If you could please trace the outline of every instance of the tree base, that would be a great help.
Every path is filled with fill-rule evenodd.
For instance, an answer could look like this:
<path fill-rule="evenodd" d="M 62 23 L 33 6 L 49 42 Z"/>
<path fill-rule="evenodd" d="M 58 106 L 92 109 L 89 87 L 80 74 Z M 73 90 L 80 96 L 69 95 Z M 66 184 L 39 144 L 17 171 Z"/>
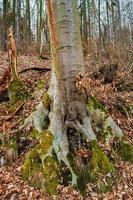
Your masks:
<path fill-rule="evenodd" d="M 8 88 L 8 94 L 10 101 L 11 104 L 13 104 L 19 101 L 20 100 L 21 100 L 25 99 L 27 95 L 26 94 L 26 88 L 23 82 L 18 79 L 13 79 L 15 80 L 10 81 Z"/>
<path fill-rule="evenodd" d="M 133 148 L 132 144 L 127 140 L 123 139 L 123 134 L 120 128 L 118 127 L 109 114 L 106 108 L 101 105 L 96 98 L 92 97 L 89 100 L 87 105 L 91 119 L 92 126 L 96 133 L 96 138 L 88 140 L 86 137 L 87 133 L 86 126 L 81 127 L 77 122 L 77 130 L 84 131 L 84 134 L 79 134 L 74 127 L 69 129 L 65 137 L 58 135 L 58 138 L 53 132 L 52 134 L 49 130 L 45 131 L 41 131 L 47 128 L 46 122 L 50 121 L 50 119 L 47 121 L 48 115 L 48 111 L 50 108 L 51 101 L 47 93 L 44 96 L 43 101 L 38 108 L 28 119 L 25 124 L 31 123 L 34 127 L 37 130 L 35 134 L 32 133 L 39 143 L 28 154 L 23 166 L 23 177 L 29 181 L 33 185 L 39 188 L 42 188 L 46 191 L 52 195 L 55 195 L 58 184 L 71 184 L 79 190 L 84 196 L 86 193 L 86 186 L 88 182 L 94 182 L 97 180 L 99 180 L 97 184 L 97 191 L 102 192 L 106 192 L 111 189 L 113 182 L 113 175 L 116 170 L 113 164 L 114 161 L 117 162 L 114 157 L 114 160 L 110 159 L 112 152 L 120 152 L 124 159 L 132 162 Z M 112 148 L 109 158 L 106 153 L 106 149 L 107 145 L 111 149 L 112 140 L 116 141 L 116 137 L 119 142 L 116 143 L 121 144 L 121 151 L 118 151 L 118 149 Z M 41 124 L 36 123 L 37 116 L 39 116 L 42 115 L 43 125 L 41 128 Z M 62 146 L 64 141 L 68 141 L 68 151 L 66 151 L 66 147 Z M 107 179 L 104 183 L 98 176 L 102 176 Z M 87 129 L 90 130 L 90 123 Z M 99 128 L 99 122 L 101 122 L 100 129 Z M 45 107 L 43 111 L 43 106 Z"/>

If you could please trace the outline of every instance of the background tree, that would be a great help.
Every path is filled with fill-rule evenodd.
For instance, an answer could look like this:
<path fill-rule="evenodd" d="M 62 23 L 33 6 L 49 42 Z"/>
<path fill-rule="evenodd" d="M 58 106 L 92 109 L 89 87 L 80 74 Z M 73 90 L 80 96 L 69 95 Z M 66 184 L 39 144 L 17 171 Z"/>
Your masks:
<path fill-rule="evenodd" d="M 3 22 L 3 30 L 5 31 L 2 31 L 2 46 L 5 51 L 7 45 L 7 43 L 6 45 L 7 41 L 7 37 L 8 23 L 8 0 L 3 0 L 3 19 L 2 24 Z"/>

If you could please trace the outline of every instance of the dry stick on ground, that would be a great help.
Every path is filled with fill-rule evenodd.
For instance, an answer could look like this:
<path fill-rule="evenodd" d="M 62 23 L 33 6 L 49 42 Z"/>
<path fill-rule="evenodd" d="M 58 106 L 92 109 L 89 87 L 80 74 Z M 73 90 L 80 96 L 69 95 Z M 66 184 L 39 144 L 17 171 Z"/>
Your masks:
<path fill-rule="evenodd" d="M 41 72 L 39 71 L 44 72 L 51 71 L 51 69 L 49 68 L 41 68 L 37 67 L 33 67 L 31 68 L 27 68 L 20 71 L 19 74 L 24 73 L 28 71 L 33 71 L 31 70 L 36 71 Z"/>

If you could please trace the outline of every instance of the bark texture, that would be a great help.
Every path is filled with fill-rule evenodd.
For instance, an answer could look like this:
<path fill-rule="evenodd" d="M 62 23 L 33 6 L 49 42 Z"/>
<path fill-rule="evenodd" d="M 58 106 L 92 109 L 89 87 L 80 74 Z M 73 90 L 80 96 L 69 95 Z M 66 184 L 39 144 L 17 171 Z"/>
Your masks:
<path fill-rule="evenodd" d="M 49 129 L 54 136 L 53 146 L 59 161 L 63 161 L 70 169 L 72 174 L 72 185 L 77 184 L 77 176 L 71 166 L 68 156 L 69 152 L 68 131 L 74 130 L 78 133 L 83 134 L 85 138 L 89 140 L 95 139 L 95 136 L 91 127 L 90 122 L 85 105 L 85 94 L 79 90 L 76 86 L 76 76 L 79 74 L 84 74 L 84 67 L 83 54 L 81 42 L 80 30 L 79 25 L 80 27 L 79 19 L 77 15 L 77 6 L 76 1 L 65 1 L 47 1 L 47 5 L 51 43 L 52 56 L 53 64 L 51 82 L 49 93 L 52 103 L 51 111 L 49 116 L 50 120 L 50 124 Z"/>

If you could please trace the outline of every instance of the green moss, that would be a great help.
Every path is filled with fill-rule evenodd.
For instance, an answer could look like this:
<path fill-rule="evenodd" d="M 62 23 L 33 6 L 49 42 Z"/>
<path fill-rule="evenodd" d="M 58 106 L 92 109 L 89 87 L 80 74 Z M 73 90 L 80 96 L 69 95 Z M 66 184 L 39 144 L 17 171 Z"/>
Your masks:
<path fill-rule="evenodd" d="M 96 187 L 96 192 L 101 193 L 106 193 L 110 191 L 111 191 L 113 183 L 113 181 L 112 177 L 107 179 L 105 180 L 107 181 L 99 180 L 98 181 Z"/>
<path fill-rule="evenodd" d="M 36 147 L 35 147 L 31 150 L 29 152 L 25 161 L 23 165 L 23 178 L 26 179 L 27 179 L 33 175 L 35 170 L 36 169 L 39 158 L 39 154 L 38 151 L 39 149 L 37 145 Z"/>
<path fill-rule="evenodd" d="M 119 106 L 119 110 L 123 113 L 128 117 L 130 116 L 128 115 L 132 116 L 133 114 L 133 105 L 132 104 L 128 104 L 130 105 L 124 103 L 123 101 Z"/>
<path fill-rule="evenodd" d="M 53 135 L 48 131 L 43 132 L 38 138 L 39 142 L 39 144 L 34 147 L 28 154 L 26 159 L 23 165 L 23 177 L 28 180 L 31 184 L 32 185 L 38 188 L 42 188 L 50 194 L 52 195 L 56 194 L 56 189 L 61 180 L 60 177 L 60 165 L 54 155 L 52 151 Z M 38 133 L 36 132 L 33 133 L 38 136 Z"/>
<path fill-rule="evenodd" d="M 89 101 L 88 99 L 88 105 L 87 103 L 88 110 L 90 113 L 93 123 L 93 125 L 95 129 L 96 135 L 97 133 L 97 138 L 100 142 L 104 143 L 109 144 L 110 139 L 113 138 L 117 138 L 115 137 L 121 138 L 123 134 L 121 130 L 117 125 L 109 114 L 108 110 L 102 105 L 99 102 L 95 97 L 90 97 Z"/>
<path fill-rule="evenodd" d="M 29 138 L 36 139 L 38 140 L 41 136 L 43 133 L 41 131 L 41 133 L 34 129 L 30 132 Z"/>
<path fill-rule="evenodd" d="M 17 138 L 16 136 L 12 136 L 10 140 L 9 141 L 9 147 L 13 149 L 17 152 L 18 151 Z"/>
<path fill-rule="evenodd" d="M 83 196 L 86 194 L 86 186 L 88 182 L 96 182 L 99 178 L 99 174 L 108 175 L 106 174 L 111 174 L 115 171 L 113 166 L 110 162 L 108 157 L 107 156 L 101 148 L 98 142 L 99 141 L 94 140 L 90 142 L 90 145 L 89 145 L 92 150 L 92 154 L 90 160 L 85 164 L 84 164 L 84 160 L 82 160 L 83 162 L 79 163 L 79 158 L 78 158 L 71 153 L 68 154 L 68 159 L 70 163 L 70 165 L 72 169 L 77 176 L 77 187 L 80 191 Z M 105 192 L 109 190 L 110 185 L 111 184 L 107 183 L 105 185 L 103 184 L 96 186 L 100 188 L 97 189 Z M 78 166 L 77 164 L 78 162 Z M 111 183 L 111 180 L 110 181 Z"/>
<path fill-rule="evenodd" d="M 127 140 L 123 140 L 123 138 L 120 142 L 118 150 L 120 154 L 123 158 L 125 161 L 129 161 L 129 162 L 133 163 L 133 145 Z"/>
<path fill-rule="evenodd" d="M 107 128 L 104 128 L 104 130 L 103 130 L 103 136 L 105 136 L 103 138 L 104 143 L 109 144 L 109 141 L 110 141 L 111 137 L 113 137 L 114 134 L 113 134 L 112 128 L 110 126 L 107 126 Z M 105 126 L 106 127 L 106 126 Z"/>
<path fill-rule="evenodd" d="M 94 174 L 97 173 L 101 172 L 103 174 L 111 173 L 114 169 L 113 165 L 110 162 L 108 158 L 99 145 L 99 143 L 95 140 L 94 139 L 91 143 L 92 147 L 92 157 L 90 163 L 91 167 L 91 171 L 92 170 Z"/>
<path fill-rule="evenodd" d="M 23 102 L 23 100 L 18 100 L 17 102 L 13 104 L 9 103 L 7 106 L 8 111 L 12 113 L 12 112 L 16 111 L 16 110 Z"/>
<path fill-rule="evenodd" d="M 69 153 L 67 157 L 70 163 L 71 168 L 76 175 L 77 177 L 77 181 L 75 187 L 77 187 L 82 195 L 85 196 L 86 196 L 86 186 L 87 184 L 90 180 L 90 172 L 88 164 L 86 165 L 83 164 L 82 159 L 80 162 L 78 159 L 74 154 L 70 153 Z"/>
<path fill-rule="evenodd" d="M 44 187 L 47 192 L 52 195 L 55 195 L 57 191 L 56 192 L 57 187 L 61 180 L 60 176 L 60 172 L 59 163 L 58 164 L 57 160 L 50 156 L 47 156 L 43 161 L 44 178 Z"/>
<path fill-rule="evenodd" d="M 1 142 L 1 147 L 4 147 L 6 150 L 11 149 L 15 152 L 16 156 L 18 153 L 18 148 L 17 139 L 16 135 L 12 135 L 14 136 L 3 137 L 2 139 L 3 139 Z"/>
<path fill-rule="evenodd" d="M 49 95 L 46 91 L 43 96 L 43 104 L 46 109 L 50 110 L 51 100 Z"/>
<path fill-rule="evenodd" d="M 88 101 L 87 104 L 87 105 L 89 109 L 89 110 L 94 111 L 92 110 L 97 110 L 97 109 L 104 113 L 107 118 L 109 114 L 106 108 L 101 104 L 99 102 L 96 98 L 97 97 L 91 96 Z"/>
<path fill-rule="evenodd" d="M 50 133 L 52 132 L 46 131 L 45 131 L 40 138 L 39 142 L 40 144 L 40 148 L 41 152 L 39 153 L 44 154 L 48 153 L 48 152 L 52 146 L 53 140 L 54 138 L 52 134 Z"/>
<path fill-rule="evenodd" d="M 41 81 L 40 79 L 37 83 L 37 88 L 36 86 L 37 90 L 39 90 L 43 89 L 45 84 L 45 80 L 43 78 Z"/>
<path fill-rule="evenodd" d="M 39 141 L 39 144 L 34 147 L 28 154 L 23 166 L 23 173 L 24 177 L 28 177 L 27 178 L 31 176 L 31 172 L 33 171 L 34 167 L 35 164 L 39 162 L 36 161 L 43 159 L 41 158 L 44 157 L 48 152 L 52 145 L 53 139 L 53 135 L 48 131 L 43 132 L 45 133 L 41 133 L 41 134 L 34 130 L 33 132 L 32 132 L 35 137 L 38 137 Z"/>
<path fill-rule="evenodd" d="M 23 83 L 18 79 L 14 79 L 16 80 L 12 80 L 9 85 L 8 90 L 8 92 L 11 105 L 12 104 L 16 103 L 17 101 L 25 98 L 25 87 Z"/>

